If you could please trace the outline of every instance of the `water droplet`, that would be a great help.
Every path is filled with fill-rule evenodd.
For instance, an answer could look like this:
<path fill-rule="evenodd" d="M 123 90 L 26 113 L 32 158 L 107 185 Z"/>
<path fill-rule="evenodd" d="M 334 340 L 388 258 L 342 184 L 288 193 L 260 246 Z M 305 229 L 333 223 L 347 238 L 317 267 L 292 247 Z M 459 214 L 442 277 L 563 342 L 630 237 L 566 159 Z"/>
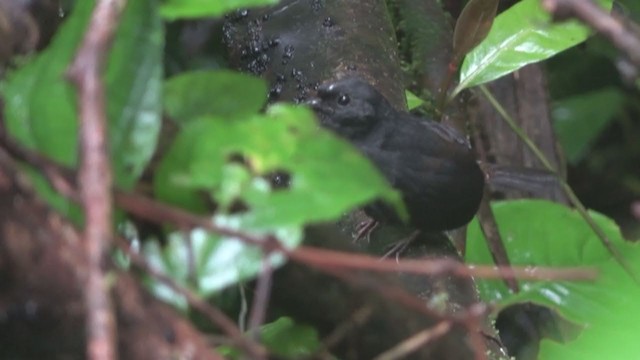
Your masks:
<path fill-rule="evenodd" d="M 325 27 L 331 27 L 335 24 L 333 19 L 330 17 L 326 17 L 323 21 L 322 25 Z"/>

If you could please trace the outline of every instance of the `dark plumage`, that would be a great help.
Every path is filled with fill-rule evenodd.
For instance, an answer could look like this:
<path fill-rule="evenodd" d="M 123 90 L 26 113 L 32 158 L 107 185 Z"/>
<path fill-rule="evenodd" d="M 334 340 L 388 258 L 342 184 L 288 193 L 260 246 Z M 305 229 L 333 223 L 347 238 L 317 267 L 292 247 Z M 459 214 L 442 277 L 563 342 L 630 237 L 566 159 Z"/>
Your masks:
<path fill-rule="evenodd" d="M 320 85 L 316 97 L 308 102 L 319 116 L 322 125 L 350 141 L 372 161 L 392 185 L 401 192 L 409 213 L 411 226 L 427 231 L 438 231 L 456 228 L 469 222 L 477 210 L 483 193 L 484 176 L 478 165 L 466 139 L 453 129 L 431 120 L 418 117 L 406 112 L 397 111 L 373 86 L 358 78 L 348 78 Z M 368 215 L 379 221 L 398 223 L 398 218 L 391 208 L 381 203 L 376 203 L 365 208 Z"/>

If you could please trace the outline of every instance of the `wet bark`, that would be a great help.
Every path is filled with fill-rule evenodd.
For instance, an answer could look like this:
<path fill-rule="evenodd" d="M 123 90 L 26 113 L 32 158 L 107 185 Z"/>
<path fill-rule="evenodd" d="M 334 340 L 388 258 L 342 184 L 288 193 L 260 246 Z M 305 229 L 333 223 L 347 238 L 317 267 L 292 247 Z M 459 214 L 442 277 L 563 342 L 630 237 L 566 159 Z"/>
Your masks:
<path fill-rule="evenodd" d="M 304 101 L 318 84 L 328 80 L 354 75 L 365 79 L 373 85 L 398 109 L 405 109 L 404 84 L 393 26 L 384 1 L 308 1 L 284 1 L 275 7 L 246 12 L 242 11 L 230 16 L 224 27 L 225 41 L 229 49 L 231 65 L 241 70 L 261 76 L 270 83 L 270 101 Z M 396 288 L 412 294 L 426 307 L 438 304 L 444 318 L 452 318 L 479 301 L 473 281 L 449 276 L 428 277 L 403 274 L 388 276 L 358 272 L 351 283 L 320 274 L 298 265 L 289 265 L 275 275 L 274 307 L 286 310 L 289 315 L 318 328 L 323 336 L 329 336 L 344 324 L 352 324 L 335 345 L 334 354 L 347 359 L 370 358 L 396 345 L 419 331 L 432 327 L 442 319 L 434 314 L 422 313 L 391 300 L 380 293 L 380 288 Z M 382 224 L 372 232 L 367 240 L 352 244 L 350 240 L 360 224 L 369 219 L 361 210 L 343 218 L 337 225 L 341 235 L 334 229 L 320 231 L 311 229 L 306 242 L 320 246 L 348 251 L 364 251 L 381 256 L 394 244 L 407 238 L 414 230 L 408 227 L 393 227 Z M 419 359 L 473 359 L 475 349 L 470 342 L 470 336 L 480 335 L 492 358 L 498 358 L 502 350 L 495 340 L 495 332 L 486 322 L 471 329 L 457 324 L 442 337 L 420 347 L 406 358 Z M 459 259 L 457 252 L 446 237 L 440 234 L 421 234 L 401 253 L 409 258 L 430 258 L 447 257 Z M 354 323 L 354 314 L 363 309 L 369 309 L 369 315 L 364 319 Z M 361 289 L 357 285 L 376 282 L 380 287 Z"/>

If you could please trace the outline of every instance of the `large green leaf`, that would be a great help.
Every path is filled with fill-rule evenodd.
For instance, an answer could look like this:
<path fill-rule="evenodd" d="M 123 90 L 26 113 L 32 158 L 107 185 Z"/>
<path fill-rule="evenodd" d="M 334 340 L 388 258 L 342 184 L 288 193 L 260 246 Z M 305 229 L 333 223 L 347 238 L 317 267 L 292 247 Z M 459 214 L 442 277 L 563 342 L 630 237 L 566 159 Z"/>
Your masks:
<path fill-rule="evenodd" d="M 244 228 L 273 229 L 285 226 L 297 226 L 334 219 L 350 209 L 378 198 L 385 200 L 394 205 L 403 213 L 401 199 L 374 167 L 347 143 L 319 127 L 309 109 L 287 105 L 275 105 L 266 114 L 230 121 L 207 117 L 188 123 L 158 167 L 154 186 L 158 197 L 168 202 L 201 212 L 208 210 L 207 201 L 213 200 L 218 206 L 217 220 Z M 270 183 L 271 176 L 279 173 L 290 180 L 285 188 L 272 187 Z M 240 202 L 246 210 L 238 212 L 232 211 Z M 202 191 L 209 192 L 211 199 L 206 199 Z"/>
<path fill-rule="evenodd" d="M 83 35 L 95 2 L 90 0 L 78 3 L 72 14 L 65 22 L 49 47 L 34 59 L 8 75 L 2 90 L 5 101 L 5 120 L 8 132 L 25 144 L 41 151 L 57 161 L 69 166 L 75 166 L 77 159 L 77 142 L 76 138 L 78 123 L 76 112 L 74 90 L 64 77 L 64 73 L 70 62 Z"/>
<path fill-rule="evenodd" d="M 130 188 L 141 174 L 154 152 L 161 125 L 164 31 L 162 22 L 157 11 L 157 0 L 129 1 L 120 23 L 112 49 L 109 56 L 105 81 L 107 88 L 107 109 L 109 124 L 109 136 L 116 181 L 120 188 Z"/>
<path fill-rule="evenodd" d="M 627 17 L 633 21 L 637 23 L 640 21 L 640 2 L 633 0 L 617 0 L 618 9 Z"/>
<path fill-rule="evenodd" d="M 603 129 L 621 110 L 624 103 L 624 94 L 615 88 L 605 88 L 600 90 L 561 100 L 554 104 L 553 111 L 554 129 L 569 161 L 574 164 L 581 160 L 593 142 Z"/>
<path fill-rule="evenodd" d="M 154 150 L 160 123 L 160 104 L 162 68 L 163 28 L 155 9 L 156 0 L 130 1 L 125 10 L 109 57 L 105 79 L 107 90 L 107 106 L 111 155 L 117 184 L 122 187 L 130 187 L 138 177 Z M 89 0 L 78 2 L 69 18 L 65 22 L 49 47 L 31 61 L 10 74 L 2 89 L 5 101 L 5 120 L 9 133 L 23 143 L 68 166 L 75 167 L 78 157 L 76 98 L 73 87 L 65 80 L 65 72 L 85 31 L 95 1 Z M 41 179 L 35 179 L 40 191 L 61 211 L 68 214 L 69 204 L 46 187 Z"/>
<path fill-rule="evenodd" d="M 267 98 L 267 87 L 264 80 L 245 74 L 224 70 L 216 71 L 197 71 L 181 74 L 166 81 L 164 88 L 164 105 L 166 113 L 173 119 L 182 122 L 201 116 L 206 115 L 222 118 L 237 118 L 257 113 L 265 105 Z"/>
<path fill-rule="evenodd" d="M 175 19 L 184 18 L 217 17 L 235 9 L 257 6 L 263 6 L 276 4 L 280 0 L 165 0 L 160 10 L 163 17 L 171 20 Z"/>
<path fill-rule="evenodd" d="M 162 247 L 156 242 L 145 242 L 143 251 L 150 264 L 156 269 L 168 275 L 183 285 L 189 287 L 202 297 L 208 297 L 233 284 L 252 278 L 263 270 L 263 259 L 268 260 L 271 267 L 279 267 L 284 263 L 285 259 L 281 253 L 273 253 L 265 257 L 261 249 L 230 237 L 226 237 L 207 232 L 201 229 L 195 229 L 187 233 L 183 232 L 171 233 L 167 239 L 167 243 Z M 148 279 L 152 293 L 179 308 L 186 309 L 187 304 L 185 299 L 165 285 L 154 279 Z M 302 241 L 302 228 L 280 228 L 274 234 L 286 248 L 294 248 Z"/>
<path fill-rule="evenodd" d="M 571 321 L 584 326 L 583 330 L 576 340 L 561 346 L 549 341 L 543 342 L 540 359 L 599 359 L 606 358 L 627 359 L 640 357 L 640 343 L 636 342 L 640 324 L 636 319 L 640 318 L 640 288 L 611 256 L 577 212 L 557 204 L 539 200 L 520 200 L 495 203 L 493 207 L 512 265 L 569 267 L 574 266 L 590 266 L 599 269 L 598 280 L 591 282 L 549 281 L 543 282 L 520 281 L 522 291 L 515 295 L 510 293 L 501 281 L 479 279 L 478 284 L 483 300 L 495 302 L 502 306 L 518 302 L 532 302 L 551 307 Z M 640 272 L 640 247 L 624 241 L 615 222 L 601 215 L 592 213 L 596 221 L 615 245 L 619 248 L 636 272 Z M 475 220 L 469 227 L 467 262 L 481 264 L 491 264 L 492 260 L 477 222 Z"/>
<path fill-rule="evenodd" d="M 75 95 L 71 86 L 64 78 L 64 73 L 81 39 L 93 8 L 94 1 L 84 1 L 78 3 L 71 16 L 67 18 L 48 48 L 35 58 L 15 71 L 8 74 L 7 79 L 2 82 L 2 94 L 5 102 L 4 111 L 6 128 L 9 134 L 27 146 L 38 150 L 60 163 L 73 167 L 77 160 L 77 142 L 76 137 L 78 124 L 75 108 Z M 36 175 L 33 178 L 36 189 L 53 207 L 67 215 L 73 214 L 74 219 L 78 217 L 78 209 L 65 199 L 51 190 L 43 178 Z"/>
<path fill-rule="evenodd" d="M 531 63 L 546 59 L 585 40 L 589 34 L 589 29 L 575 21 L 570 21 L 559 23 L 551 23 L 549 14 L 541 8 L 541 0 L 523 0 L 497 16 L 487 37 L 466 56 L 461 68 L 459 83 L 453 94 L 456 94 L 463 89 L 491 81 Z M 599 4 L 608 9 L 612 7 L 612 0 L 598 0 Z"/>

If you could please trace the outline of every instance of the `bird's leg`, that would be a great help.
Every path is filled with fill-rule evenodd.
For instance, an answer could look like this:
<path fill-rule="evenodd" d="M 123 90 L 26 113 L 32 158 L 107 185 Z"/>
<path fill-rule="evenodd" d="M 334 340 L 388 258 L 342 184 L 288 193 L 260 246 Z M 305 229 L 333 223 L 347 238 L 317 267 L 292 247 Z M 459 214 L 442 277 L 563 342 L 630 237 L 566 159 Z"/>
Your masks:
<path fill-rule="evenodd" d="M 411 243 L 417 238 L 421 231 L 416 229 L 415 231 L 411 233 L 408 237 L 402 239 L 391 245 L 391 247 L 380 259 L 385 259 L 391 257 L 389 256 L 395 255 L 397 261 L 400 255 L 404 252 Z"/>
<path fill-rule="evenodd" d="M 373 219 L 369 218 L 368 220 L 365 220 L 359 223 L 356 228 L 356 232 L 353 238 L 353 243 L 357 243 L 364 239 L 369 243 L 370 236 L 374 229 L 378 226 L 379 222 Z"/>

